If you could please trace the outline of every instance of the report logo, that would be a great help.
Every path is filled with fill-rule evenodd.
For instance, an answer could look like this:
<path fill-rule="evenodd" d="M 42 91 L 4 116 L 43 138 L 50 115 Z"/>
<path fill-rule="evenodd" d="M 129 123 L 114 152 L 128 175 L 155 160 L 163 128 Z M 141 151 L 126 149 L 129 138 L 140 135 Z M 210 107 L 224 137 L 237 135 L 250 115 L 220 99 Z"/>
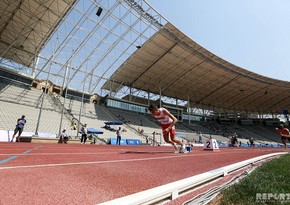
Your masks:
<path fill-rule="evenodd" d="M 256 193 L 256 202 L 272 202 L 289 203 L 290 201 L 290 193 Z"/>

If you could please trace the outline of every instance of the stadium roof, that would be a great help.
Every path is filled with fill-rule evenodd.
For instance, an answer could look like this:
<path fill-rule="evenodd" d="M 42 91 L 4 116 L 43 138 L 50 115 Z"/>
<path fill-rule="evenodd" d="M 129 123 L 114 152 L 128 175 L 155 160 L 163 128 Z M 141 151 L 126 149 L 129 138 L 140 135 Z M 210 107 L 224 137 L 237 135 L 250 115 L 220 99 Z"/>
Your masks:
<path fill-rule="evenodd" d="M 1 21 L 0 28 L 0 56 L 3 58 L 9 59 L 29 67 L 37 56 L 48 39 L 59 23 L 76 1 L 77 0 L 47 0 L 43 1 L 27 0 L 17 1 L 19 0 L 2 0 L 0 3 L 0 17 Z"/>
<path fill-rule="evenodd" d="M 139 49 L 125 61 L 103 86 L 103 89 L 111 90 L 113 92 L 117 92 L 124 86 L 126 86 L 166 96 L 189 101 L 192 108 L 193 107 L 212 110 L 243 111 L 266 113 L 280 113 L 286 108 L 290 107 L 290 83 L 284 81 L 268 78 L 238 67 L 220 58 L 202 47 L 192 40 L 171 24 L 168 23 L 154 35 Z"/>
<path fill-rule="evenodd" d="M 102 88 L 116 93 L 125 86 L 149 92 L 190 102 L 191 108 L 200 108 L 222 112 L 235 111 L 247 111 L 257 113 L 279 113 L 290 106 L 290 83 L 262 76 L 236 66 L 220 58 L 197 44 L 172 25 L 144 0 L 103 1 L 85 0 L 43 0 L 39 1 L 31 0 L 2 0 L 0 4 L 0 64 L 27 74 L 31 73 L 35 79 L 48 79 L 57 84 L 66 84 L 73 88 L 84 90 L 93 93 Z M 102 15 L 96 15 L 98 8 L 104 9 Z M 38 57 L 37 66 L 32 65 Z M 29 68 L 22 68 L 21 64 Z"/>

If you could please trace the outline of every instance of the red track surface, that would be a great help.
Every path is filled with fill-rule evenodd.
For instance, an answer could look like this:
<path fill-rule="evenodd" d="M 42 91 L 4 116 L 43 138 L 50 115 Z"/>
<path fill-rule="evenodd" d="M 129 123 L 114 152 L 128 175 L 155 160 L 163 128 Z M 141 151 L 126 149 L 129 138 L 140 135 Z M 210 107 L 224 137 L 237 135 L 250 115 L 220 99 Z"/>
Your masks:
<path fill-rule="evenodd" d="M 6 143 L 0 143 L 0 204 L 73 204 L 95 204 L 121 197 L 192 176 L 211 170 L 254 157 L 276 152 L 281 152 L 286 150 L 274 148 L 225 148 L 218 152 L 203 151 L 202 148 L 194 148 L 193 152 L 185 154 L 172 154 L 173 148 L 169 147 L 131 146 L 125 146 L 62 144 Z"/>

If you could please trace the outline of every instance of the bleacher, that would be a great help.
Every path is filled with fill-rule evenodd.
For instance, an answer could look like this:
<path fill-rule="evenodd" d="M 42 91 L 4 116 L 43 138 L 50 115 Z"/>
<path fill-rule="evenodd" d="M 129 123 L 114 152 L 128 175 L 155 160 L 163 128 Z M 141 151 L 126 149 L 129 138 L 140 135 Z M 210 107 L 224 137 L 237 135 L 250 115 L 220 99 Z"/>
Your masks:
<path fill-rule="evenodd" d="M 191 124 L 183 124 L 186 126 L 190 129 L 199 133 L 207 134 L 211 135 L 210 134 L 212 135 L 217 134 L 215 132 L 206 127 L 205 126 L 206 123 L 204 122 L 191 122 Z"/>
<path fill-rule="evenodd" d="M 201 133 L 209 135 L 215 135 L 215 138 L 219 141 L 224 141 L 228 140 L 231 135 L 235 133 L 239 135 L 239 140 L 243 142 L 248 141 L 248 139 L 252 137 L 253 138 L 258 141 L 265 142 L 270 142 L 272 141 L 277 142 L 277 135 L 274 131 L 273 127 L 264 126 L 260 125 L 255 125 L 252 123 L 248 123 L 241 125 L 228 123 L 226 124 L 221 124 L 214 122 L 207 122 L 209 123 L 201 122 L 194 122 L 191 124 L 185 126 L 188 126 L 194 130 Z M 252 122 L 251 120 L 247 120 L 247 122 Z"/>
<path fill-rule="evenodd" d="M 153 132 L 158 133 L 160 133 L 160 126 L 159 126 L 155 123 L 149 120 L 146 116 L 146 115 L 134 112 L 132 112 L 120 109 L 112 108 L 111 107 L 107 109 L 116 117 L 116 119 L 125 123 L 131 132 L 135 133 L 134 134 L 140 136 L 138 137 L 143 139 L 143 142 L 146 135 L 147 136 L 151 137 Z M 139 133 L 137 129 L 142 130 L 143 128 L 143 134 Z"/>
<path fill-rule="evenodd" d="M 26 132 L 35 132 L 37 124 L 41 103 L 42 95 L 44 95 L 42 114 L 39 124 L 38 133 L 48 133 L 56 135 L 58 134 L 61 115 L 61 111 L 64 98 L 58 95 L 53 95 L 45 94 L 40 90 L 33 88 L 29 85 L 26 85 L 20 82 L 1 82 L 0 85 L 0 130 L 14 130 L 18 118 L 22 115 L 26 115 L 27 123 L 24 130 Z M 87 123 L 89 128 L 90 127 L 96 128 L 104 131 L 104 134 L 98 137 L 107 139 L 112 137 L 116 137 L 116 133 L 102 128 L 105 125 L 104 122 L 109 121 L 116 121 L 117 119 L 104 107 L 93 103 L 85 102 L 83 105 L 81 120 L 82 124 Z M 65 104 L 66 110 L 70 112 L 71 116 L 72 116 L 79 120 L 79 115 L 81 103 L 77 98 L 74 99 L 66 99 Z M 67 129 L 67 134 L 71 136 L 78 136 L 77 130 L 71 130 L 71 119 L 65 115 L 63 117 L 63 125 L 62 127 Z M 122 126 L 128 131 L 124 132 L 122 138 L 133 139 L 139 139 L 145 141 L 138 133 L 133 132 L 125 126 Z"/>
<path fill-rule="evenodd" d="M 96 118 L 95 108 L 94 108 L 93 104 L 89 102 L 89 101 L 85 99 L 83 103 L 81 101 L 82 99 L 78 97 L 68 96 L 67 97 L 64 101 L 64 97 L 61 97 L 61 100 L 62 104 L 65 100 L 65 108 L 71 112 L 74 115 L 78 116 L 81 110 L 82 113 L 82 116 L 85 116 L 91 118 Z M 81 108 L 83 109 L 80 110 L 80 108 Z"/>
<path fill-rule="evenodd" d="M 83 106 L 82 109 L 82 114 L 80 120 L 82 124 L 86 123 L 89 127 L 98 129 L 104 132 L 102 135 L 99 135 L 99 139 L 100 138 L 107 140 L 111 138 L 115 138 L 116 136 L 116 131 L 114 130 L 117 130 L 118 126 L 112 126 L 113 129 L 109 130 L 104 128 L 105 124 L 105 122 L 110 121 L 118 121 L 119 119 L 110 112 L 106 107 L 99 105 L 95 103 L 91 103 L 87 101 L 82 104 L 79 97 L 72 97 L 70 96 L 69 98 L 65 100 L 65 108 L 70 112 L 75 119 L 79 119 L 80 107 Z M 122 133 L 122 138 L 125 139 L 138 139 L 142 141 L 140 142 L 145 142 L 145 139 L 137 133 L 132 130 L 125 124 L 121 126 L 124 130 L 127 130 Z M 59 97 L 62 103 L 63 101 L 64 103 L 64 99 L 63 97 Z"/>
<path fill-rule="evenodd" d="M 181 122 L 177 122 L 179 123 L 176 123 L 175 127 L 178 132 L 185 132 L 188 133 L 186 132 L 190 133 L 194 132 L 194 131 L 186 126 Z"/>
<path fill-rule="evenodd" d="M 16 120 L 22 115 L 26 115 L 27 123 L 24 130 L 30 132 L 35 132 L 41 105 L 42 96 L 44 95 L 42 115 L 40 120 L 38 133 L 58 134 L 61 115 L 62 105 L 65 99 L 58 95 L 53 95 L 45 94 L 40 90 L 34 88 L 27 84 L 7 79 L 1 79 L 0 84 L 0 130 L 14 130 L 16 124 Z M 65 109 L 67 112 L 63 119 L 63 128 L 66 128 L 68 135 L 75 136 L 79 135 L 76 130 L 71 130 L 71 118 L 79 119 L 80 108 L 82 104 L 82 114 L 80 119 L 82 124 L 86 123 L 90 127 L 102 130 L 104 134 L 98 137 L 105 139 L 117 137 L 115 131 L 111 131 L 103 128 L 106 121 L 123 121 L 125 124 L 121 126 L 127 131 L 123 133 L 123 138 L 132 139 L 139 139 L 144 143 L 146 140 L 146 136 L 152 137 L 153 132 L 158 133 L 160 137 L 161 129 L 159 123 L 149 114 L 138 113 L 125 110 L 107 107 L 92 103 L 87 99 L 81 104 L 80 97 L 74 96 L 69 96 L 65 101 Z M 244 141 L 252 137 L 256 140 L 263 141 L 279 141 L 279 137 L 275 132 L 273 127 L 258 125 L 237 125 L 227 124 L 221 126 L 226 127 L 239 135 L 241 140 Z M 177 134 L 183 138 L 192 141 L 198 141 L 199 137 L 199 132 L 203 134 L 204 139 L 211 136 L 222 142 L 228 141 L 228 138 L 222 134 L 212 130 L 209 123 L 201 122 L 192 122 L 191 124 L 183 123 L 176 123 Z M 113 126 L 115 130 L 119 126 Z M 143 130 L 141 135 L 139 130 Z"/>
<path fill-rule="evenodd" d="M 20 84 L 12 83 L 5 86 L 1 83 L 2 84 L 0 92 L 0 130 L 14 130 L 17 120 L 22 115 L 26 116 L 27 123 L 24 130 L 26 132 L 35 132 L 39 115 L 41 103 L 42 91 L 26 86 L 21 86 Z M 53 104 L 53 100 L 51 98 L 48 94 L 44 94 L 43 108 L 38 131 L 39 132 L 54 134 L 58 134 L 61 115 L 59 108 Z M 64 117 L 63 120 L 63 128 L 70 126 L 70 121 Z M 68 135 L 74 135 L 74 133 L 68 129 Z"/>
<path fill-rule="evenodd" d="M 265 141 L 272 141 L 276 142 L 280 140 L 280 138 L 278 134 L 276 132 L 274 128 L 275 127 L 269 127 L 260 125 L 257 125 L 253 126 L 239 126 L 243 129 L 248 131 L 248 136 L 250 133 L 250 137 L 254 137 L 252 138 Z"/>
<path fill-rule="evenodd" d="M 0 101 L 10 102 L 13 103 L 25 105 L 32 107 L 39 108 L 41 107 L 41 101 L 43 92 L 40 90 L 33 88 L 29 85 L 18 83 L 20 82 L 16 82 L 10 81 L 12 82 L 7 82 L 5 83 L 1 82 L 0 85 L 1 89 L 0 90 Z M 57 107 L 52 105 L 52 100 L 48 94 L 44 95 L 44 100 L 43 107 L 44 109 L 53 110 L 57 110 Z"/>

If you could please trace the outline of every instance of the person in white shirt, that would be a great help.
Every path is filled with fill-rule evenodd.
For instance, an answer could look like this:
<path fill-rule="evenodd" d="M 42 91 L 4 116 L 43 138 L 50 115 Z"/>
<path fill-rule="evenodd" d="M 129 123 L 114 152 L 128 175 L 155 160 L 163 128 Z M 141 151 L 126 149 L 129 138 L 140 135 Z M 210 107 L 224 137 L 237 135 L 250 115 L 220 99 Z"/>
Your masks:
<path fill-rule="evenodd" d="M 164 140 L 168 143 L 172 144 L 175 148 L 175 153 L 186 153 L 185 144 L 183 144 L 180 140 L 176 138 L 176 134 L 175 125 L 177 122 L 177 120 L 167 109 L 163 108 L 158 108 L 155 104 L 151 104 L 148 108 L 151 113 L 151 115 L 161 123 L 161 124 L 163 135 Z M 175 144 L 175 143 L 179 145 L 181 145 L 180 146 L 179 150 Z M 169 135 L 170 133 L 170 137 L 169 139 Z"/>
<path fill-rule="evenodd" d="M 62 134 L 61 132 L 60 138 L 58 142 L 59 143 L 63 143 L 67 144 L 68 138 L 67 134 L 66 133 L 66 129 L 63 129 Z"/>
<path fill-rule="evenodd" d="M 81 135 L 82 133 L 81 138 L 81 144 L 85 144 L 87 139 L 87 124 L 84 124 L 84 126 L 82 126 L 81 131 Z"/>
<path fill-rule="evenodd" d="M 117 137 L 116 145 L 120 145 L 121 143 L 121 137 L 122 131 L 120 126 L 119 129 L 116 131 Z"/>

